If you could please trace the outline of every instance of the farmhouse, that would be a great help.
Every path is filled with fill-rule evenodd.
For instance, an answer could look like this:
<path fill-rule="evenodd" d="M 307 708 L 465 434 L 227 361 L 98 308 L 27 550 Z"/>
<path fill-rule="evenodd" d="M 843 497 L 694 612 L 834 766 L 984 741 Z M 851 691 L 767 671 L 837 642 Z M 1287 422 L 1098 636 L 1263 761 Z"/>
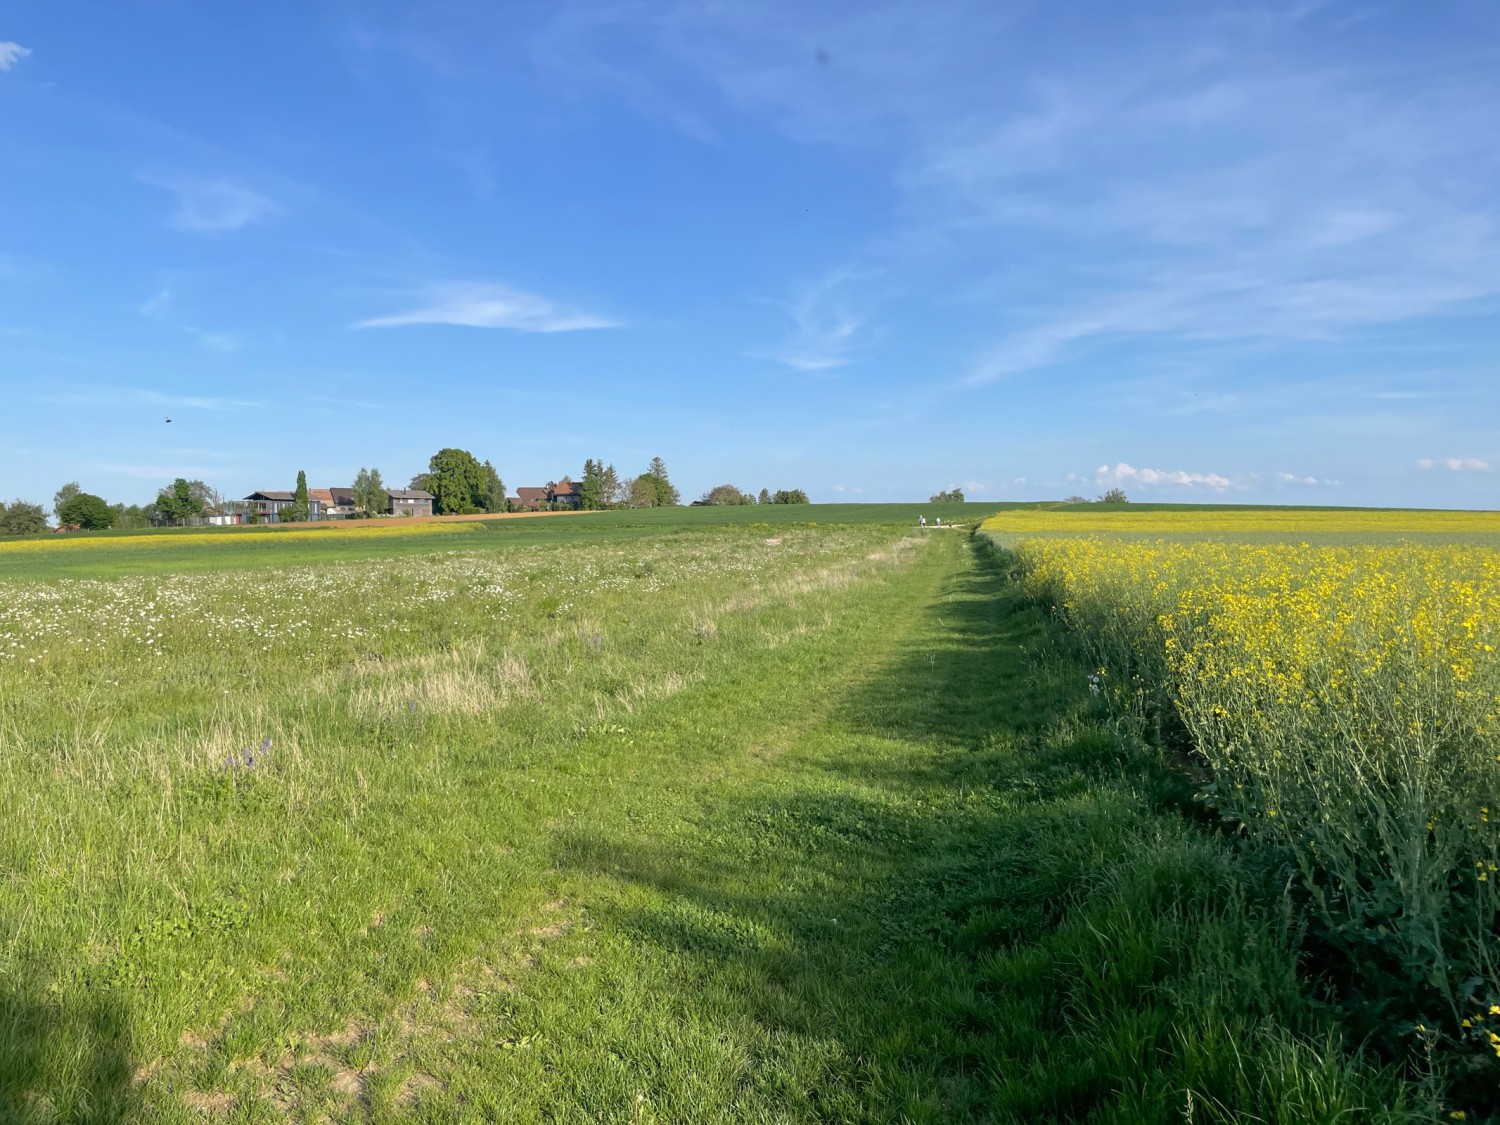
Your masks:
<path fill-rule="evenodd" d="M 315 521 L 352 518 L 356 514 L 353 489 L 349 487 L 308 488 L 309 520 Z M 295 492 L 286 490 L 260 490 L 245 497 L 244 506 L 261 522 L 279 522 L 282 510 L 295 501 Z M 433 516 L 434 495 L 424 490 L 388 490 L 389 503 L 382 515 Z"/>
<path fill-rule="evenodd" d="M 356 510 L 352 488 L 334 487 L 323 489 L 309 489 L 309 500 L 317 499 L 322 506 L 325 514 L 324 518 L 335 519 L 350 518 L 356 514 Z"/>
<path fill-rule="evenodd" d="M 565 480 L 560 483 L 551 482 L 544 487 L 522 487 L 517 489 L 517 495 L 508 498 L 510 506 L 514 509 L 540 510 L 558 506 L 576 508 L 581 505 L 581 486 L 576 482 Z"/>
<path fill-rule="evenodd" d="M 434 495 L 426 490 L 414 489 L 398 490 L 388 490 L 389 500 L 388 514 L 407 516 L 433 516 Z"/>
<path fill-rule="evenodd" d="M 283 509 L 295 501 L 295 492 L 288 490 L 259 490 L 245 497 L 244 503 L 261 522 L 278 522 Z M 326 518 L 322 501 L 314 496 L 316 491 L 309 489 L 309 520 L 318 520 Z"/>
<path fill-rule="evenodd" d="M 511 498 L 514 507 L 538 510 L 544 507 L 548 502 L 547 488 L 535 487 L 519 487 L 515 497 Z"/>

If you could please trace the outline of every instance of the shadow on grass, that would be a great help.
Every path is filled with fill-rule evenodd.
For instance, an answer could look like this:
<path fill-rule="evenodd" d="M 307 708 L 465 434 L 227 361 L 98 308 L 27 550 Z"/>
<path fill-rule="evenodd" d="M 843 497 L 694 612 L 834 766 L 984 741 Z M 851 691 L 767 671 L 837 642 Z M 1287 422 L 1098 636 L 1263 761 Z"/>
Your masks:
<path fill-rule="evenodd" d="M 717 794 L 695 828 L 666 842 L 583 831 L 568 837 L 560 864 L 614 879 L 623 890 L 590 910 L 683 980 L 693 1021 L 757 1044 L 751 1084 L 775 1113 L 821 1120 L 1184 1120 L 1264 1120 L 1334 1121 L 1363 1096 L 1337 1048 L 1318 1054 L 1289 1037 L 1292 1030 L 1320 1030 L 1306 1021 L 1289 924 L 1283 914 L 1246 905 L 1244 867 L 1234 850 L 1176 813 L 1186 783 L 1160 758 L 1117 736 L 1091 712 L 1084 669 L 1036 670 L 1052 623 L 1020 600 L 995 555 L 976 545 L 974 557 L 933 598 L 898 660 L 852 691 L 774 770 L 733 798 Z M 631 1049 L 643 1071 L 660 1064 L 643 1045 L 669 1037 L 686 1016 L 666 1002 Z M 705 1119 L 684 1105 L 667 1108 L 675 1119 Z"/>
<path fill-rule="evenodd" d="M 0 1121 L 7 1125 L 65 1122 L 81 1125 L 108 1125 L 129 1120 L 136 1105 L 129 1041 L 129 1022 L 122 1007 L 106 999 L 82 1005 L 63 1006 L 23 994 L 7 984 L 0 986 Z"/>

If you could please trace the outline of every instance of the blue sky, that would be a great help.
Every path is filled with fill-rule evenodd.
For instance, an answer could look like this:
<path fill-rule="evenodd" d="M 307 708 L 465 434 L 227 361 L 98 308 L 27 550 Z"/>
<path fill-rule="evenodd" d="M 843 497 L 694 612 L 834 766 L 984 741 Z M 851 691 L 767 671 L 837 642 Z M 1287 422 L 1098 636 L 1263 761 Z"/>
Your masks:
<path fill-rule="evenodd" d="M 598 455 L 633 473 L 659 453 L 686 494 L 720 483 L 808 490 L 815 500 L 907 500 L 959 484 L 976 500 L 1091 494 L 1118 482 L 1136 499 L 1500 507 L 1500 6 L 1489 0 L 1426 3 L 802 2 L 243 2 L 11 0 L 0 22 L 0 493 L 45 501 L 68 478 L 113 500 L 145 501 L 174 476 L 200 477 L 229 494 L 289 485 L 300 467 L 315 485 L 345 483 L 365 464 L 402 483 L 440 446 L 459 445 L 495 462 L 509 487 L 546 482 Z"/>

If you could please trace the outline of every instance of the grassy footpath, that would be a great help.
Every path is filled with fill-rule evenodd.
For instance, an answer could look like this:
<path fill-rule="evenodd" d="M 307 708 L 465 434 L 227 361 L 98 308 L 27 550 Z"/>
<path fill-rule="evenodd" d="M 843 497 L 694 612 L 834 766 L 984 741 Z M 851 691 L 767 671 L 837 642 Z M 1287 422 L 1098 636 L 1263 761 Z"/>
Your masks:
<path fill-rule="evenodd" d="M 531 661 L 567 648 L 555 702 L 476 715 L 389 716 L 352 727 L 292 709 L 277 721 L 346 747 L 325 775 L 310 742 L 287 776 L 302 779 L 294 798 L 275 775 L 146 800 L 162 820 L 118 825 L 159 849 L 178 823 L 181 868 L 152 852 L 102 874 L 7 863 L 33 895 L 7 894 L 0 935 L 0 1121 L 150 1121 L 1275 1121 L 1422 1120 L 1393 1080 L 1355 1065 L 1301 999 L 1287 925 L 1231 843 L 1190 818 L 1189 790 L 1171 769 L 1113 735 L 1091 709 L 1083 672 L 1054 646 L 1049 624 L 962 535 L 936 535 L 904 549 L 873 533 L 848 542 L 860 561 L 832 570 L 814 555 L 739 590 L 686 590 L 672 609 L 633 627 L 627 599 L 573 636 L 541 620 Z M 597 627 L 619 692 L 582 681 Z M 99 815 L 132 799 L 127 779 L 112 775 L 97 793 Z M 85 799 L 92 781 L 69 772 L 46 791 Z M 77 886 L 84 911 L 55 909 L 41 896 Z M 37 928 L 58 926 L 77 947 L 43 950 Z M 130 933 L 110 933 L 110 911 L 141 920 Z M 87 752 L 87 737 L 58 740 L 58 754 Z M 162 868 L 137 884 L 129 863 Z"/>
<path fill-rule="evenodd" d="M 956 540 L 939 544 L 918 572 L 835 640 L 850 664 L 786 699 L 799 718 L 767 729 L 756 721 L 769 700 L 727 689 L 705 701 L 719 721 L 667 720 L 655 728 L 670 745 L 722 740 L 723 750 L 620 823 L 587 825 L 564 834 L 557 857 L 581 922 L 504 1005 L 525 1052 L 467 1043 L 447 1094 L 491 1113 L 650 1121 L 1335 1121 L 1426 1120 L 1396 1081 L 1350 1063 L 1333 1033 L 1304 1007 L 1283 917 L 1248 905 L 1243 886 L 1254 878 L 1223 840 L 1183 817 L 1190 791 L 1172 770 L 1122 745 L 1087 715 L 1081 669 L 1037 670 L 1049 623 L 1021 603 L 990 560 Z M 483 1092 L 496 1073 L 513 1075 L 501 1100 Z M 762 685 L 778 698 L 795 688 L 781 677 Z"/>

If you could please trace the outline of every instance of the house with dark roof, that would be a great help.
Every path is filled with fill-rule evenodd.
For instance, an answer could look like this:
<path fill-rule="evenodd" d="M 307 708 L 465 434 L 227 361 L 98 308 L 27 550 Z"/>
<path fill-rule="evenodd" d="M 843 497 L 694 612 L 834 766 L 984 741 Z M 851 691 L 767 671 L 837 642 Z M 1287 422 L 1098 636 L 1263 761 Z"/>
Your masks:
<path fill-rule="evenodd" d="M 555 510 L 559 508 L 577 508 L 581 506 L 581 486 L 576 482 L 566 480 L 560 483 L 552 482 L 543 487 L 519 487 L 516 495 L 507 499 L 512 510 Z"/>
<path fill-rule="evenodd" d="M 541 510 L 546 507 L 548 500 L 546 488 L 530 487 L 520 487 L 517 491 L 517 495 L 513 500 L 513 505 L 522 509 Z"/>
<path fill-rule="evenodd" d="M 336 518 L 346 518 L 351 512 L 337 512 L 332 489 L 323 488 L 319 489 L 309 488 L 308 493 L 310 510 L 315 502 L 322 512 L 325 519 Z"/>
<path fill-rule="evenodd" d="M 357 514 L 352 487 L 308 488 L 309 521 L 351 518 Z M 260 522 L 280 522 L 282 510 L 295 501 L 295 492 L 283 490 L 261 490 L 248 495 L 242 504 Z M 424 490 L 388 490 L 389 502 L 386 510 L 378 515 L 433 516 L 434 495 Z"/>
<path fill-rule="evenodd" d="M 548 485 L 549 503 L 556 505 L 562 505 L 573 508 L 577 508 L 581 505 L 582 499 L 581 484 L 565 479 L 562 483 Z"/>
<path fill-rule="evenodd" d="M 425 490 L 416 489 L 388 489 L 389 501 L 388 514 L 402 516 L 433 516 L 435 495 Z"/>
<path fill-rule="evenodd" d="M 279 522 L 281 511 L 296 500 L 295 492 L 288 490 L 261 490 L 252 493 L 244 498 L 244 504 L 260 522 Z M 315 490 L 310 489 L 308 502 L 309 520 L 320 520 L 325 518 L 323 501 L 315 495 Z"/>
<path fill-rule="evenodd" d="M 336 486 L 325 490 L 329 495 L 329 514 L 331 518 L 351 518 L 358 514 L 352 487 L 340 487 Z"/>

